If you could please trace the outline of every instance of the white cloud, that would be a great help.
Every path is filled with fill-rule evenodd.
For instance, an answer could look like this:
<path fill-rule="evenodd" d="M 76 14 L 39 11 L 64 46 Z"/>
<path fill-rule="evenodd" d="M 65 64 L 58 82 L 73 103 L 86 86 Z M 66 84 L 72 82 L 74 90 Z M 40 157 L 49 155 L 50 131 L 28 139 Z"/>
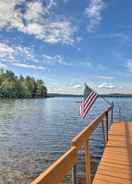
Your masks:
<path fill-rule="evenodd" d="M 4 58 L 8 57 L 9 59 L 13 59 L 13 55 L 15 52 L 15 50 L 7 44 L 5 43 L 0 43 L 0 58 Z"/>
<path fill-rule="evenodd" d="M 56 64 L 61 65 L 70 66 L 73 64 L 65 61 L 64 62 L 64 57 L 60 55 L 57 55 L 51 56 L 43 54 L 41 57 L 41 62 L 46 65 L 51 65 Z"/>
<path fill-rule="evenodd" d="M 95 31 L 97 25 L 101 22 L 102 18 L 102 14 L 101 16 L 103 10 L 105 6 L 105 4 L 103 0 L 90 0 L 90 2 L 88 8 L 85 9 L 85 13 L 86 15 L 89 19 L 88 31 L 92 32 Z"/>
<path fill-rule="evenodd" d="M 59 64 L 60 65 L 67 65 L 69 64 L 64 61 L 64 57 L 63 57 L 60 55 L 56 55 L 52 56 L 44 54 L 40 56 L 41 55 L 36 55 L 33 49 L 27 47 L 23 47 L 19 45 L 9 45 L 8 43 L 4 43 L 0 42 L 0 58 L 3 63 L 4 61 L 4 64 L 7 64 L 15 66 L 28 68 L 42 70 L 40 69 L 45 69 L 47 65 Z"/>
<path fill-rule="evenodd" d="M 7 65 L 0 62 L 0 69 L 7 69 Z"/>
<path fill-rule="evenodd" d="M 13 29 L 13 28 L 17 29 L 17 30 L 30 35 L 34 35 L 36 38 L 48 43 L 53 44 L 60 42 L 67 44 L 73 44 L 74 40 L 74 33 L 76 30 L 75 28 L 70 21 L 66 18 L 61 19 L 63 18 L 60 16 L 53 16 L 52 8 L 56 6 L 56 2 L 55 0 L 51 0 L 47 1 L 46 5 L 43 4 L 42 1 L 36 1 L 16 0 L 5 0 L 0 2 L 0 28 Z M 23 10 L 24 7 L 24 12 Z"/>
<path fill-rule="evenodd" d="M 0 43 L 0 57 L 1 61 L 5 62 L 4 63 L 0 63 L 0 68 L 7 68 L 7 64 L 11 64 L 10 65 L 19 67 L 35 69 L 42 70 L 46 68 L 42 66 L 39 66 L 33 65 L 31 64 L 25 64 L 20 62 L 26 62 L 24 61 L 29 60 L 33 62 L 34 64 L 37 60 L 34 55 L 30 49 L 26 47 L 16 46 L 10 46 L 9 44 L 5 43 Z M 22 58 L 21 60 L 19 59 Z"/>
<path fill-rule="evenodd" d="M 38 66 L 29 64 L 17 63 L 16 62 L 12 64 L 13 66 L 25 68 L 35 69 L 36 71 L 36 69 L 39 70 L 45 70 L 45 67 L 41 66 Z"/>
<path fill-rule="evenodd" d="M 105 75 L 107 76 L 103 75 L 98 76 L 99 79 L 108 80 L 113 80 L 114 78 L 114 76 L 109 76 Z"/>
<path fill-rule="evenodd" d="M 28 60 L 32 60 L 30 61 L 35 62 L 37 60 L 34 55 L 34 54 L 30 48 L 18 46 L 14 46 L 10 45 L 7 43 L 2 43 L 1 41 L 0 46 L 0 58 L 5 61 L 8 61 L 10 63 L 18 61 L 19 60 L 16 58 L 20 57 L 18 58 L 22 58 L 23 61 Z"/>
<path fill-rule="evenodd" d="M 51 56 L 47 55 L 43 54 L 45 55 L 42 55 L 42 62 L 45 64 L 60 64 L 65 65 L 64 59 L 65 58 L 59 55 Z"/>
<path fill-rule="evenodd" d="M 37 21 L 40 17 L 41 19 L 41 15 L 44 10 L 44 13 L 48 10 L 44 9 L 43 11 L 43 6 L 41 2 L 29 2 L 31 3 L 27 3 L 27 8 L 26 13 L 22 16 L 24 16 L 25 20 L 32 21 L 36 20 Z"/>
<path fill-rule="evenodd" d="M 59 42 L 65 43 L 68 44 L 73 44 L 74 41 L 73 34 L 75 31 L 76 30 L 74 26 L 72 28 L 72 24 L 69 21 L 65 20 L 61 20 L 56 21 L 47 23 L 47 25 L 45 25 L 42 33 L 40 36 L 40 38 L 44 40 L 46 42 L 53 44 Z"/>
<path fill-rule="evenodd" d="M 117 39 L 124 42 L 129 41 L 131 36 L 127 33 L 123 32 L 115 32 L 113 33 L 109 33 L 105 34 L 105 33 L 97 35 L 95 36 L 98 38 L 100 38 L 103 39 L 101 38 L 106 39 Z"/>
<path fill-rule="evenodd" d="M 128 70 L 131 74 L 132 72 L 132 59 L 129 59 L 128 61 L 127 68 L 128 66 Z"/>
<path fill-rule="evenodd" d="M 82 94 L 83 92 L 83 85 L 77 84 L 67 84 L 53 83 L 52 81 L 52 85 L 49 85 L 48 88 L 49 92 L 60 93 L 75 94 Z"/>
<path fill-rule="evenodd" d="M 99 85 L 98 84 L 98 88 L 100 88 L 113 89 L 117 87 L 111 83 L 104 83 L 106 82 L 103 83 Z"/>
<path fill-rule="evenodd" d="M 82 89 L 82 85 L 78 84 L 74 85 L 73 84 L 72 89 Z"/>

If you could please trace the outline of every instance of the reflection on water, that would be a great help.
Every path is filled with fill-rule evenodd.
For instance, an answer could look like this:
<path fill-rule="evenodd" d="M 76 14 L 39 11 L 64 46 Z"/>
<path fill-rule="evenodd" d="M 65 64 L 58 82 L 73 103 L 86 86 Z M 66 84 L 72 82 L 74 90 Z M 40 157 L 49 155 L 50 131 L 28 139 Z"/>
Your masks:
<path fill-rule="evenodd" d="M 6 183 L 15 184 L 27 184 L 31 182 L 40 172 L 46 168 L 65 151 L 68 147 L 71 140 L 88 122 L 96 117 L 101 111 L 107 107 L 107 104 L 102 101 L 104 100 L 98 99 L 96 103 L 85 120 L 80 119 L 79 114 L 79 104 L 80 98 L 48 98 L 50 99 L 10 100 L 1 100 L 0 103 L 0 184 L 8 184 Z M 119 113 L 118 106 L 120 106 L 121 111 L 120 115 L 122 119 L 127 120 L 132 120 L 132 98 L 109 98 L 110 101 L 114 101 L 115 104 L 114 115 L 115 118 L 119 118 Z M 98 128 L 91 138 L 90 143 L 90 149 L 94 162 L 98 161 L 102 152 L 103 146 L 103 140 L 101 135 L 101 130 L 102 129 Z M 81 168 L 81 165 L 77 167 Z M 81 169 L 78 170 L 81 172 Z"/>

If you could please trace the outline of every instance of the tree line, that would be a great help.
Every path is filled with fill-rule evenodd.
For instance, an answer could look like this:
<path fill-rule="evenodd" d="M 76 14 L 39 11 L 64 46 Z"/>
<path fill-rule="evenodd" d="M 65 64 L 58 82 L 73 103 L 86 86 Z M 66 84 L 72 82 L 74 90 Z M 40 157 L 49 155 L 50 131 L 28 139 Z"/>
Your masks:
<path fill-rule="evenodd" d="M 19 77 L 15 75 L 12 71 L 6 70 L 1 69 L 0 72 L 0 98 L 36 98 L 47 97 L 47 89 L 42 80 L 36 80 L 32 77 L 28 76 L 24 77 L 21 75 Z"/>

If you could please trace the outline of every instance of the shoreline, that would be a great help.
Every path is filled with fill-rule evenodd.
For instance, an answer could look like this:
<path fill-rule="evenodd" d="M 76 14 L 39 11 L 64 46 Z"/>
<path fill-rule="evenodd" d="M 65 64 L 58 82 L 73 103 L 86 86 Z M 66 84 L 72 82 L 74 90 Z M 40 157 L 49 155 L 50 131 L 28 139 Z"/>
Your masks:
<path fill-rule="evenodd" d="M 58 98 L 62 97 L 69 98 L 67 97 L 71 98 L 69 97 L 74 98 L 72 97 L 79 98 L 79 97 L 82 98 L 83 96 L 84 95 L 79 95 L 65 94 L 49 94 L 45 97 L 37 97 L 35 98 L 31 97 L 27 98 L 29 97 L 25 98 L 26 97 L 22 98 L 0 98 L 0 100 L 6 100 L 13 99 L 11 100 L 20 99 L 20 100 L 23 99 L 21 100 L 26 99 L 43 99 L 54 98 Z M 119 95 L 115 94 L 102 94 L 98 96 L 101 96 L 99 97 L 114 98 L 132 98 L 132 94 L 117 94 Z"/>

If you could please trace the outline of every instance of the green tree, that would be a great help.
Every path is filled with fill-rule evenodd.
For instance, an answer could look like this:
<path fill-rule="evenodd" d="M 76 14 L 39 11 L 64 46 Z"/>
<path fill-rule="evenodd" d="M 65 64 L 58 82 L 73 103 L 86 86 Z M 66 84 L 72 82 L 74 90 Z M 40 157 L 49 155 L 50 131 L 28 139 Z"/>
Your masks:
<path fill-rule="evenodd" d="M 13 80 L 5 79 L 0 86 L 0 96 L 2 97 L 9 98 L 13 98 L 17 97 L 17 91 L 16 84 L 15 80 Z"/>
<path fill-rule="evenodd" d="M 47 90 L 45 86 L 44 85 L 43 81 L 41 80 L 37 80 L 36 85 L 37 83 L 36 94 L 35 96 L 38 97 L 42 97 L 47 96 Z"/>
<path fill-rule="evenodd" d="M 25 80 L 27 88 L 28 88 L 29 92 L 31 97 L 34 97 L 35 95 L 36 88 L 36 84 L 35 79 L 30 77 L 31 76 L 27 76 Z"/>
<path fill-rule="evenodd" d="M 21 74 L 18 78 L 12 71 L 6 70 L 8 71 L 0 70 L 0 97 L 3 98 L 29 98 L 42 97 L 46 97 L 47 95 L 47 89 L 44 85 L 43 81 L 41 80 L 36 80 L 30 76 L 24 77 Z"/>

